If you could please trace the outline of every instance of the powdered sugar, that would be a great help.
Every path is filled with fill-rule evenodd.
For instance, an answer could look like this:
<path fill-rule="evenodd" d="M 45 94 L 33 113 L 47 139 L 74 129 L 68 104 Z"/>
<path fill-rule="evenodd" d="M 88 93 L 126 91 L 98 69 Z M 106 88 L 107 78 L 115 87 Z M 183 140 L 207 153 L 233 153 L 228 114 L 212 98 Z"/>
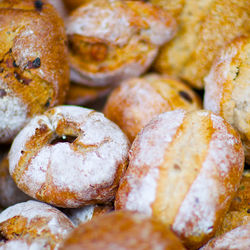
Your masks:
<path fill-rule="evenodd" d="M 31 243 L 29 243 L 24 240 L 14 240 L 8 241 L 1 246 L 0 244 L 0 250 L 18 250 L 16 249 L 25 250 L 48 250 L 52 249 L 50 247 L 45 240 L 43 240 L 39 239 Z"/>

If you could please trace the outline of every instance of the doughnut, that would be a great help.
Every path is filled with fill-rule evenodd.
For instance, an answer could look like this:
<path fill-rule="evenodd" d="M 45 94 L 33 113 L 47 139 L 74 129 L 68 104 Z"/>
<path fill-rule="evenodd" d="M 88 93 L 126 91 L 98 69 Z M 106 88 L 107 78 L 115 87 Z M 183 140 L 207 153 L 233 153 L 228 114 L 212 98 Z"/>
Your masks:
<path fill-rule="evenodd" d="M 179 236 L 186 247 L 192 249 L 197 249 L 207 242 L 215 233 L 229 207 L 231 201 L 239 186 L 244 166 L 244 150 L 238 133 L 222 118 L 209 111 L 202 110 L 189 112 L 182 110 L 176 110 L 164 113 L 156 117 L 146 125 L 133 142 L 129 155 L 129 164 L 126 174 L 122 179 L 116 196 L 115 205 L 116 210 L 123 209 L 137 211 L 156 218 L 163 222 L 167 226 L 171 226 L 174 232 Z"/>
<path fill-rule="evenodd" d="M 91 220 L 96 217 L 110 212 L 113 211 L 113 206 L 109 205 L 90 205 L 81 208 L 71 209 L 64 209 L 63 211 L 69 218 L 73 223 L 76 226 L 80 225 L 80 224 Z"/>
<path fill-rule="evenodd" d="M 34 115 L 42 113 L 50 107 L 63 103 L 69 86 L 69 68 L 65 34 L 63 21 L 58 15 L 53 6 L 44 1 L 1 0 L 0 5 L 0 74 L 0 115 L 1 119 L 0 126 L 0 143 L 4 143 L 11 142 L 15 136 Z"/>
<path fill-rule="evenodd" d="M 180 24 L 178 33 L 174 39 L 165 45 L 162 48 L 155 62 L 154 68 L 159 72 L 174 75 L 186 81 L 194 87 L 201 89 L 204 87 L 204 78 L 208 73 L 213 62 L 219 51 L 222 47 L 233 39 L 241 35 L 246 35 L 250 33 L 250 2 L 243 0 L 204 0 L 200 1 L 192 0 L 185 1 L 178 19 Z M 178 8 L 176 5 L 177 12 L 178 14 Z"/>
<path fill-rule="evenodd" d="M 132 250 L 143 249 L 176 249 L 180 250 L 185 249 L 178 238 L 163 224 L 152 218 L 147 218 L 143 215 L 126 211 L 119 211 L 101 216 L 79 226 L 74 230 L 64 242 L 61 249 L 67 250 L 87 249 L 96 250 L 103 249 L 107 250 L 122 249 L 128 249 Z"/>
<path fill-rule="evenodd" d="M 227 121 L 240 133 L 243 144 L 245 150 L 246 162 L 250 164 L 250 37 L 239 37 L 227 46 L 221 51 L 213 64 L 209 74 L 205 79 L 205 86 L 204 107 L 209 110 L 210 110 L 223 117 Z"/>
<path fill-rule="evenodd" d="M 7 156 L 6 156 L 1 160 L 0 161 L 0 206 L 4 207 L 8 207 L 20 202 L 23 202 L 31 199 L 30 197 L 26 195 L 20 190 L 19 190 L 11 177 L 9 173 L 9 162 Z"/>
<path fill-rule="evenodd" d="M 250 222 L 249 224 L 238 227 L 231 231 L 230 231 L 223 235 L 219 237 L 213 239 L 208 242 L 205 246 L 200 249 L 203 250 L 212 250 L 210 249 L 216 250 L 220 250 L 224 249 L 229 250 L 234 250 L 238 249 L 243 250 L 249 250 L 250 248 L 250 236 L 249 238 L 250 232 Z"/>
<path fill-rule="evenodd" d="M 156 56 L 160 46 L 172 38 L 176 31 L 176 21 L 165 11 L 148 3 L 137 1 L 107 0 L 99 0 L 97 1 L 92 1 L 78 8 L 70 14 L 66 27 L 69 42 L 70 62 L 73 73 L 71 76 L 72 80 L 87 86 L 99 86 L 116 85 L 122 80 L 138 76 L 145 72 L 152 63 Z M 80 83 L 79 79 L 82 79 Z"/>
<path fill-rule="evenodd" d="M 124 132 L 132 142 L 136 136 L 145 125 L 155 116 L 161 113 L 177 109 L 183 109 L 191 111 L 196 110 L 201 108 L 201 102 L 199 97 L 187 86 L 186 86 L 181 82 L 172 78 L 155 74 L 149 74 L 140 78 L 132 78 L 125 81 L 112 92 L 104 108 L 104 112 L 105 116 L 117 124 Z"/>
<path fill-rule="evenodd" d="M 41 201 L 60 207 L 76 208 L 81 206 L 99 203 L 106 203 L 113 200 L 119 184 L 120 179 L 126 171 L 129 146 L 128 140 L 118 126 L 104 117 L 104 115 L 93 110 L 75 106 L 59 106 L 49 110 L 42 115 L 34 117 L 17 136 L 13 142 L 9 155 L 9 167 L 10 173 L 19 188 L 24 192 L 30 196 Z"/>
<path fill-rule="evenodd" d="M 43 203 L 36 201 L 29 201 L 20 203 L 10 207 L 3 211 L 0 215 L 0 249 L 7 249 L 9 245 L 15 246 L 16 244 L 20 245 L 25 244 L 39 246 L 41 247 L 37 249 L 45 249 L 41 246 L 46 246 L 45 250 L 46 249 L 57 249 L 66 236 L 72 231 L 74 227 L 70 220 L 61 212 L 57 209 L 53 207 Z M 5 244 L 7 244 L 6 248 L 5 248 Z"/>

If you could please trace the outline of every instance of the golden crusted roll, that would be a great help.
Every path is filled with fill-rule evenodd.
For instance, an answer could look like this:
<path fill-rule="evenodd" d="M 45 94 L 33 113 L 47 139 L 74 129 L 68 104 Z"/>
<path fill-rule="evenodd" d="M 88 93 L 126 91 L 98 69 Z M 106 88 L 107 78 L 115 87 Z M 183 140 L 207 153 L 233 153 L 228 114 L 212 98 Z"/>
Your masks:
<path fill-rule="evenodd" d="M 0 143 L 10 142 L 14 137 L 28 121 L 34 115 L 42 113 L 50 107 L 63 103 L 69 86 L 69 69 L 65 35 L 63 22 L 53 7 L 45 1 L 17 0 L 4 0 L 0 2 L 0 108 L 0 115 L 1 119 L 0 126 Z"/>
<path fill-rule="evenodd" d="M 104 204 L 113 200 L 119 184 L 120 178 L 124 175 L 127 165 L 128 152 L 130 145 L 127 138 L 117 125 L 105 118 L 103 114 L 92 110 L 75 106 L 59 106 L 49 110 L 42 115 L 34 117 L 20 132 L 14 140 L 9 153 L 9 167 L 10 173 L 19 188 L 32 197 L 59 207 L 71 208 L 75 208 L 97 203 Z"/>
<path fill-rule="evenodd" d="M 115 209 L 124 209 L 137 211 L 155 217 L 171 227 L 182 240 L 185 246 L 191 249 L 196 249 L 204 244 L 214 235 L 230 205 L 235 193 L 239 186 L 244 166 L 244 152 L 240 138 L 236 131 L 224 120 L 211 112 L 205 110 L 189 112 L 182 110 L 177 110 L 164 113 L 153 119 L 139 134 L 133 143 L 129 156 L 129 164 L 127 172 L 121 182 L 116 196 Z"/>
<path fill-rule="evenodd" d="M 127 78 L 140 75 L 146 71 L 153 61 L 158 51 L 159 47 L 172 38 L 176 31 L 176 22 L 167 12 L 150 4 L 137 1 L 105 0 L 97 0 L 84 5 L 77 9 L 71 14 L 67 23 L 67 31 L 70 49 L 70 62 L 74 73 L 71 77 L 73 81 L 90 86 L 99 86 L 114 85 Z M 79 79 L 82 79 L 80 83 Z"/>
<path fill-rule="evenodd" d="M 228 232 L 225 234 L 215 238 L 209 241 L 205 246 L 200 249 L 203 250 L 249 250 L 250 248 L 250 222 L 249 224 L 238 227 L 233 230 Z"/>
<path fill-rule="evenodd" d="M 71 250 L 85 249 L 98 250 L 103 249 L 107 250 L 122 249 L 136 250 L 141 249 L 178 250 L 184 250 L 184 248 L 179 240 L 171 231 L 158 221 L 152 218 L 147 218 L 141 214 L 124 211 L 118 211 L 120 212 L 115 212 L 96 218 L 89 222 L 82 224 L 72 232 L 70 236 L 65 241 L 61 248 L 64 250 L 70 249 Z"/>
<path fill-rule="evenodd" d="M 241 37 L 236 39 L 220 52 L 211 69 L 209 74 L 205 79 L 205 90 L 204 107 L 207 109 L 212 111 L 221 116 L 226 120 L 240 133 L 243 144 L 245 150 L 246 162 L 250 164 L 250 37 Z"/>
<path fill-rule="evenodd" d="M 167 76 L 154 74 L 149 74 L 140 78 L 132 78 L 125 81 L 111 93 L 105 106 L 104 111 L 105 116 L 117 124 L 123 130 L 130 140 L 132 142 L 141 129 L 155 116 L 164 112 L 177 109 L 184 109 L 189 111 L 196 110 L 201 108 L 201 102 L 198 96 L 187 86 L 181 82 L 173 78 Z"/>
<path fill-rule="evenodd" d="M 158 71 L 170 74 L 176 75 L 190 83 L 193 86 L 197 88 L 203 88 L 204 84 L 203 80 L 210 69 L 211 65 L 219 50 L 227 43 L 238 36 L 250 33 L 250 0 L 245 0 L 190 0 L 185 2 L 185 4 L 179 17 L 180 25 L 179 31 L 176 37 L 169 43 L 165 45 L 156 61 L 155 67 Z"/>
<path fill-rule="evenodd" d="M 43 203 L 35 201 L 30 201 L 26 202 L 20 203 L 8 208 L 1 213 L 0 214 L 0 249 L 25 249 L 57 249 L 66 236 L 75 228 L 69 219 L 69 218 L 57 209 L 53 207 Z M 35 248 L 31 248 L 32 245 Z"/>
<path fill-rule="evenodd" d="M 8 207 L 20 202 L 23 202 L 31 199 L 30 197 L 26 195 L 20 190 L 19 190 L 11 177 L 9 173 L 9 164 L 8 157 L 6 156 L 2 159 L 0 159 L 0 206 L 4 207 Z"/>

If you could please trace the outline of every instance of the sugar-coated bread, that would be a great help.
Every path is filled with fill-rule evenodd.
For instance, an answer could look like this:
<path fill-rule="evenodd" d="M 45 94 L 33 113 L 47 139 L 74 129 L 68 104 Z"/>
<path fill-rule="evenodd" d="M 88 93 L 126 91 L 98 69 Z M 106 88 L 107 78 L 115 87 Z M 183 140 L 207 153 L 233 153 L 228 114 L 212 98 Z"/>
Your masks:
<path fill-rule="evenodd" d="M 215 238 L 209 241 L 205 246 L 200 249 L 203 250 L 249 250 L 250 248 L 250 222 L 249 224 L 238 227 L 233 230 L 228 232 L 225 234 Z"/>
<path fill-rule="evenodd" d="M 111 93 L 105 106 L 104 111 L 105 116 L 117 124 L 124 132 L 132 142 L 136 136 L 140 131 L 154 116 L 167 111 L 178 109 L 184 109 L 189 111 L 196 110 L 201 108 L 201 102 L 198 96 L 190 88 L 180 81 L 170 77 L 154 74 L 149 74 L 140 78 L 132 78 L 125 81 Z"/>
<path fill-rule="evenodd" d="M 23 247 L 30 246 L 26 248 L 32 250 L 32 244 L 35 249 L 57 249 L 61 243 L 66 237 L 72 231 L 74 227 L 70 220 L 61 212 L 57 209 L 53 207 L 43 203 L 35 201 L 27 201 L 29 202 L 20 203 L 6 209 L 0 215 L 0 249 L 8 250 L 11 249 L 26 249 Z"/>
<path fill-rule="evenodd" d="M 152 218 L 147 218 L 143 215 L 126 211 L 115 212 L 101 216 L 81 225 L 73 231 L 69 237 L 65 241 L 61 248 L 64 250 L 70 249 L 71 250 L 85 249 L 98 250 L 103 249 L 107 250 L 120 249 L 127 249 L 131 250 L 146 249 L 169 250 L 180 250 L 184 249 L 179 239 L 163 224 Z"/>
<path fill-rule="evenodd" d="M 236 0 L 185 0 L 185 2 L 181 12 L 178 18 L 180 24 L 178 33 L 175 38 L 164 46 L 161 50 L 155 64 L 155 69 L 160 72 L 175 75 L 188 82 L 193 86 L 197 88 L 204 88 L 204 78 L 208 73 L 213 61 L 222 47 L 233 39 L 241 35 L 246 35 L 250 33 L 250 0 Z M 166 6 L 168 1 L 166 0 Z"/>
<path fill-rule="evenodd" d="M 129 146 L 128 140 L 119 127 L 99 113 L 92 110 L 75 106 L 59 106 L 49 110 L 42 115 L 34 117 L 17 136 L 12 145 L 9 155 L 10 169 L 10 173 L 19 188 L 32 197 L 56 206 L 73 208 L 96 203 L 105 203 L 113 200 L 121 177 L 126 171 Z"/>
<path fill-rule="evenodd" d="M 94 86 L 101 86 L 114 85 L 127 78 L 140 75 L 146 71 L 153 61 L 158 51 L 159 47 L 172 38 L 176 31 L 176 21 L 165 11 L 148 3 L 137 1 L 107 0 L 99 0 L 97 1 L 92 1 L 78 8 L 70 14 L 67 24 L 67 32 L 69 41 L 70 53 L 70 62 L 74 73 L 71 77 L 73 81 L 80 78 L 83 85 Z M 80 83 L 79 80 L 75 81 Z"/>
<path fill-rule="evenodd" d="M 0 158 L 0 206 L 7 208 L 8 207 L 20 202 L 23 202 L 31 199 L 30 197 L 25 194 L 19 189 L 17 187 L 15 183 L 11 177 L 9 173 L 9 164 L 8 157 L 6 156 L 1 160 Z"/>
<path fill-rule="evenodd" d="M 63 21 L 53 7 L 45 1 L 19 0 L 2 0 L 0 3 L 0 72 L 0 115 L 1 119 L 0 126 L 0 143 L 10 142 L 14 137 L 28 121 L 34 115 L 42 113 L 50 107 L 63 103 L 69 86 L 69 72 L 68 57 L 66 43 L 66 38 Z"/>
<path fill-rule="evenodd" d="M 211 69 L 209 74 L 205 79 L 205 90 L 204 107 L 222 116 L 226 120 L 240 133 L 245 151 L 246 161 L 250 164 L 250 37 L 241 37 L 236 39 L 220 52 Z"/>
<path fill-rule="evenodd" d="M 81 208 L 63 209 L 63 211 L 69 218 L 73 223 L 76 227 L 77 226 L 82 223 L 89 221 L 96 217 L 110 212 L 114 210 L 112 205 L 90 205 Z"/>
<path fill-rule="evenodd" d="M 171 226 L 187 247 L 196 249 L 204 244 L 214 235 L 234 196 L 239 186 L 244 166 L 244 152 L 240 138 L 236 131 L 222 118 L 206 110 L 189 112 L 182 110 L 177 110 L 164 113 L 153 119 L 139 134 L 133 143 L 129 156 L 129 165 L 126 173 L 120 184 L 116 197 L 115 208 L 138 211 L 154 217 Z"/>

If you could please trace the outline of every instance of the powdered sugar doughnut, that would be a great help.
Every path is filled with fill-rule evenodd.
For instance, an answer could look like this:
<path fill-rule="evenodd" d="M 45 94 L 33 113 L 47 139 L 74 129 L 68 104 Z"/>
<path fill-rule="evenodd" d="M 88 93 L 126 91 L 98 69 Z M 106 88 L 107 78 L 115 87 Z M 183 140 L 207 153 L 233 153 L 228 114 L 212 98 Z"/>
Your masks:
<path fill-rule="evenodd" d="M 176 22 L 170 15 L 161 9 L 146 3 L 134 1 L 110 0 L 100 0 L 98 1 L 91 1 L 77 8 L 69 17 L 66 27 L 69 40 L 70 50 L 70 62 L 73 69 L 72 80 L 81 84 L 91 86 L 104 86 L 117 84 L 122 80 L 134 76 L 138 76 L 145 72 L 151 64 L 156 56 L 160 46 L 172 38 L 176 31 Z"/>
<path fill-rule="evenodd" d="M 131 148 L 129 166 L 117 193 L 115 204 L 116 209 L 125 209 L 138 211 L 156 217 L 166 224 L 171 226 L 183 241 L 187 247 L 198 248 L 213 236 L 220 223 L 221 218 L 226 212 L 239 185 L 244 166 L 244 152 L 239 136 L 230 125 L 221 118 L 208 111 L 197 111 L 189 112 L 180 110 L 163 113 L 152 120 L 137 136 Z"/>
<path fill-rule="evenodd" d="M 22 244 L 31 245 L 35 245 L 40 249 L 45 246 L 51 249 L 57 249 L 64 238 L 71 232 L 74 227 L 70 220 L 61 212 L 57 209 L 46 204 L 40 202 L 34 201 L 27 201 L 29 202 L 20 203 L 6 209 L 0 215 L 0 243 L 1 249 L 10 249 L 6 246 L 11 245 L 8 247 L 13 247 L 13 245 L 24 245 Z M 27 242 L 22 242 L 23 239 Z"/>
<path fill-rule="evenodd" d="M 110 121 L 102 114 L 89 109 L 73 106 L 59 106 L 48 111 L 43 115 L 35 117 L 18 135 L 13 142 L 9 155 L 10 167 L 10 173 L 20 189 L 31 196 L 39 200 L 61 207 L 76 207 L 98 203 L 104 203 L 113 200 L 118 186 L 119 181 L 125 170 L 127 165 L 127 158 L 129 147 L 129 142 L 119 127 Z"/>

